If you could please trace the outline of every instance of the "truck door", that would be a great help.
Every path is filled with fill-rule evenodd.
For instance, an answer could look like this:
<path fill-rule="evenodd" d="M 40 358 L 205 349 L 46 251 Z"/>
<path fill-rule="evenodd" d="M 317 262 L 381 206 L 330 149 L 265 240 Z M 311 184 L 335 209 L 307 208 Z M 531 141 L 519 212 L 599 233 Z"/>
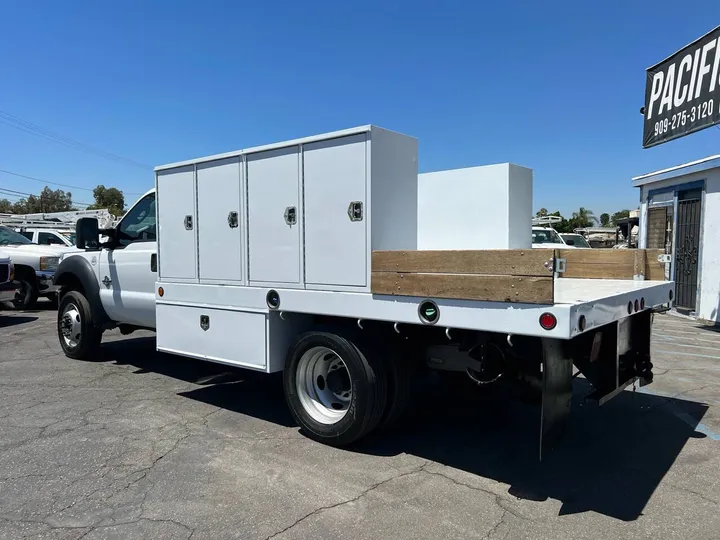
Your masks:
<path fill-rule="evenodd" d="M 115 321 L 150 328 L 155 328 L 155 298 L 154 289 L 157 273 L 156 216 L 155 193 L 150 193 L 141 199 L 130 209 L 117 226 L 117 243 L 112 249 L 103 248 L 99 258 L 98 275 L 101 301 L 105 310 L 110 318 Z"/>

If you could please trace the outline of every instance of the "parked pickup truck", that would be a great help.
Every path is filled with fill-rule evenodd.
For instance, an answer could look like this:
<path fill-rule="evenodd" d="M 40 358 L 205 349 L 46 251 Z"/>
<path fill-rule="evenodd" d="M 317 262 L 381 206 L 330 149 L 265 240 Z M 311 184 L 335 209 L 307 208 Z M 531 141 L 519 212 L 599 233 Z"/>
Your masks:
<path fill-rule="evenodd" d="M 38 297 L 46 297 L 52 300 L 57 299 L 57 288 L 53 283 L 53 278 L 61 255 L 69 251 L 75 251 L 76 248 L 53 246 L 41 246 L 33 243 L 21 234 L 6 226 L 0 225 L 0 249 L 9 254 L 13 261 L 15 268 L 15 281 L 18 287 L 13 300 L 15 307 L 22 309 L 29 309 L 33 307 Z"/>
<path fill-rule="evenodd" d="M 0 303 L 11 302 L 15 300 L 17 286 L 13 280 L 15 271 L 14 265 L 8 253 L 4 251 L 0 251 Z"/>
<path fill-rule="evenodd" d="M 16 227 L 15 230 L 27 238 L 32 242 L 41 245 L 56 245 L 61 246 L 74 247 L 74 231 L 61 230 L 57 230 L 46 228 L 20 227 Z"/>
<path fill-rule="evenodd" d="M 557 249 L 532 249 L 528 234 L 526 246 L 517 249 L 417 250 L 417 139 L 372 126 L 360 127 L 156 168 L 155 187 L 133 205 L 114 229 L 99 230 L 96 219 L 80 218 L 75 229 L 78 251 L 63 255 L 54 281 L 61 289 L 57 323 L 59 343 L 67 357 L 81 359 L 96 356 L 105 329 L 118 328 L 124 335 L 140 328 L 155 330 L 159 351 L 269 373 L 282 372 L 287 407 L 306 435 L 325 444 L 344 446 L 394 422 L 408 405 L 412 378 L 421 370 L 459 371 L 476 385 L 519 386 L 538 397 L 541 447 L 561 434 L 570 411 L 575 366 L 585 377 L 598 403 L 604 403 L 630 385 L 653 382 L 650 342 L 653 311 L 670 308 L 675 284 L 664 280 L 664 259 L 652 250 L 571 250 L 559 239 Z M 514 197 L 530 201 L 531 185 L 526 182 L 519 196 L 511 189 L 496 204 L 513 205 Z M 450 246 L 453 230 L 444 241 Z"/>

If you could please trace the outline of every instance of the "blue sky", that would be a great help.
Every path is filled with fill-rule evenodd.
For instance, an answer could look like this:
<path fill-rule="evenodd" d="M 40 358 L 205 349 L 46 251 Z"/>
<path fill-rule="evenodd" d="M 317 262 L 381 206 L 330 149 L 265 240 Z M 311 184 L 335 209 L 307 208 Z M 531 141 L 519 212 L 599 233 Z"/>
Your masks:
<path fill-rule="evenodd" d="M 0 65 L 0 110 L 108 152 L 154 165 L 368 123 L 410 134 L 420 138 L 420 172 L 509 161 L 535 169 L 534 206 L 569 213 L 583 205 L 598 214 L 638 205 L 638 192 L 629 185 L 632 176 L 720 152 L 720 129 L 712 128 L 646 151 L 641 148 L 645 69 L 720 24 L 720 1 L 699 0 L 683 7 L 666 0 L 635 0 L 518 2 L 338 1 L 285 2 L 153 1 L 93 2 L 8 2 L 3 5 Z M 91 189 L 99 183 L 124 189 L 128 203 L 153 184 L 152 172 L 79 152 L 0 123 L 0 169 Z M 44 184 L 0 173 L 0 187 L 37 193 Z M 90 191 L 72 190 L 75 201 L 92 202 Z"/>

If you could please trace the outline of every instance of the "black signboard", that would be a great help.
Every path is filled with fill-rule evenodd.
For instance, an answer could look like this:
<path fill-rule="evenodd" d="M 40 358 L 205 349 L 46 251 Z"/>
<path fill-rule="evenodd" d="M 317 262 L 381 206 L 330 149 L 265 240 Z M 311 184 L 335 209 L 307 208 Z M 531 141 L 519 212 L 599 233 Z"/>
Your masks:
<path fill-rule="evenodd" d="M 647 70 L 644 110 L 643 148 L 648 148 L 689 134 L 720 123 L 720 25 L 713 30 L 663 61 Z"/>

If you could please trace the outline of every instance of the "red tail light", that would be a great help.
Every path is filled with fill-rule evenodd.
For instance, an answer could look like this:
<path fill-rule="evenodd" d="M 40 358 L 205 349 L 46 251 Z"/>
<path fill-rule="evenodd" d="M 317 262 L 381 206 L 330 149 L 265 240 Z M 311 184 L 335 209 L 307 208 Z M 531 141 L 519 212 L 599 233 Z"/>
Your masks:
<path fill-rule="evenodd" d="M 551 330 L 555 328 L 557 323 L 556 317 L 551 313 L 545 312 L 540 317 L 539 322 L 542 328 L 546 330 Z"/>

